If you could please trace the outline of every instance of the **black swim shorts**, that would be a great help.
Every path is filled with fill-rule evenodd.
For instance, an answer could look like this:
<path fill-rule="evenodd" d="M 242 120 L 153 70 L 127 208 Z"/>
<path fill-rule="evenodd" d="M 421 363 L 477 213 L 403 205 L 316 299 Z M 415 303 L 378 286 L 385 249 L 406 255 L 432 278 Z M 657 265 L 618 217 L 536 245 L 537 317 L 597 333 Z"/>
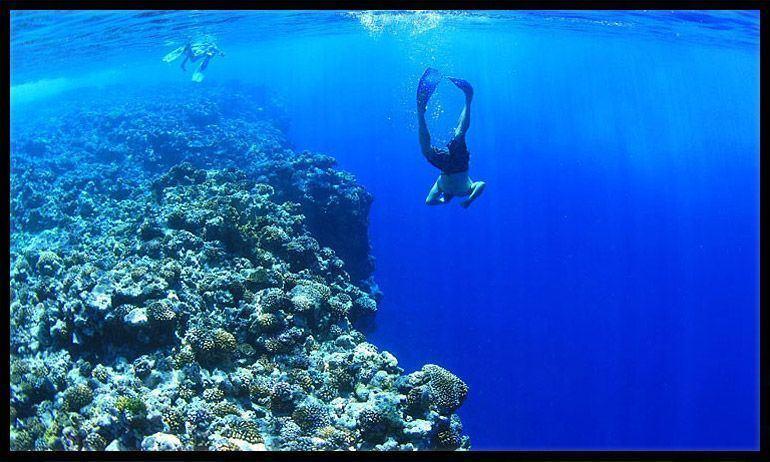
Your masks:
<path fill-rule="evenodd" d="M 448 143 L 446 148 L 431 147 L 431 153 L 428 157 L 428 161 L 434 166 L 446 174 L 460 173 L 468 171 L 470 154 L 466 145 L 464 136 L 454 138 Z"/>

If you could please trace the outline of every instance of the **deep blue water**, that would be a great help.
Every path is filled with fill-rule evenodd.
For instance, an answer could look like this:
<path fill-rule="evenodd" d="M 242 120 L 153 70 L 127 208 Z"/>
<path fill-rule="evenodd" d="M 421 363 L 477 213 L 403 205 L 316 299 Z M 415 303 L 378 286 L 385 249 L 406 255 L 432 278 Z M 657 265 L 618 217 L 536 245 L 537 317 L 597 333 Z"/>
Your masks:
<path fill-rule="evenodd" d="M 212 33 L 228 56 L 213 61 L 202 84 L 235 80 L 263 84 L 283 97 L 291 119 L 290 137 L 296 146 L 331 154 L 375 196 L 369 230 L 377 265 L 375 278 L 384 293 L 371 342 L 392 352 L 408 372 L 430 362 L 447 367 L 468 383 L 471 393 L 459 413 L 475 449 L 751 449 L 759 445 L 759 93 L 758 12 L 377 13 L 162 13 L 29 13 L 12 15 L 12 98 L 15 118 L 42 102 L 49 104 L 69 89 L 108 91 L 127 83 L 135 87 L 160 81 L 177 81 L 181 91 L 197 91 L 187 75 L 159 61 L 166 52 L 194 33 Z M 427 65 L 469 80 L 476 89 L 469 140 L 472 178 L 487 181 L 486 193 L 466 211 L 455 204 L 427 208 L 423 201 L 438 173 L 420 156 L 414 101 L 416 81 Z M 428 107 L 434 142 L 446 142 L 462 106 L 462 94 L 445 81 Z"/>

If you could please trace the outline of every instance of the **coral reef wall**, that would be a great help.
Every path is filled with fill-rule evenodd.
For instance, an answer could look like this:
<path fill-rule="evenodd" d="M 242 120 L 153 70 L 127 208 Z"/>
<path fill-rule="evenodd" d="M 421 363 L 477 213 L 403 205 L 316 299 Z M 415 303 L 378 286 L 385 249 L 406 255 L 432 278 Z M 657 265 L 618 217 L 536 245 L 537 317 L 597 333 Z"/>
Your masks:
<path fill-rule="evenodd" d="M 368 242 L 368 212 L 373 197 L 349 174 L 336 170 L 333 157 L 293 150 L 284 135 L 287 120 L 276 101 L 259 88 L 210 87 L 193 96 L 158 87 L 147 98 L 129 94 L 98 103 L 74 102 L 67 111 L 38 115 L 14 128 L 11 153 L 10 370 L 11 447 L 16 450 L 362 450 L 467 449 L 470 443 L 455 412 L 468 394 L 467 386 L 452 373 L 434 364 L 405 376 L 393 355 L 377 349 L 356 326 L 374 315 L 380 294 L 372 279 L 373 265 Z"/>

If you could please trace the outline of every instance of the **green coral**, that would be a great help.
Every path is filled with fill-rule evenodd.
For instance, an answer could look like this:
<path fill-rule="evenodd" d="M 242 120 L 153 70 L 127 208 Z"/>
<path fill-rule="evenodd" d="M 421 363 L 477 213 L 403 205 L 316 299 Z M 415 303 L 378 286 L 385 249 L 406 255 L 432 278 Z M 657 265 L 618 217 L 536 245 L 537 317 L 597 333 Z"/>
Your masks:
<path fill-rule="evenodd" d="M 162 422 L 167 426 L 169 431 L 173 433 L 180 432 L 184 430 L 185 418 L 183 414 L 179 411 L 172 407 L 164 409 L 161 413 Z"/>
<path fill-rule="evenodd" d="M 338 390 L 334 387 L 327 384 L 323 386 L 317 391 L 316 395 L 321 399 L 327 402 L 331 401 L 338 396 Z"/>
<path fill-rule="evenodd" d="M 34 449 L 34 437 L 29 431 L 25 430 L 20 430 L 11 433 L 11 450 L 16 451 L 29 451 Z"/>
<path fill-rule="evenodd" d="M 224 432 L 228 437 L 240 439 L 254 444 L 264 442 L 263 438 L 259 430 L 259 427 L 257 423 L 251 420 L 241 419 L 237 419 L 230 425 L 228 430 Z"/>
<path fill-rule="evenodd" d="M 84 441 L 84 449 L 94 451 L 102 451 L 107 447 L 107 442 L 105 438 L 100 434 L 95 432 L 90 432 L 86 437 Z"/>
<path fill-rule="evenodd" d="M 239 407 L 235 404 L 228 401 L 221 401 L 214 404 L 211 409 L 213 414 L 219 417 L 224 417 L 228 415 L 234 415 L 238 416 L 241 412 Z"/>
<path fill-rule="evenodd" d="M 292 382 L 300 386 L 303 390 L 308 391 L 312 390 L 313 386 L 313 380 L 308 371 L 301 369 L 291 369 L 288 375 Z"/>
<path fill-rule="evenodd" d="M 30 368 L 27 362 L 15 356 L 10 359 L 10 381 L 17 384 L 21 382 L 24 375 L 25 374 L 30 372 Z"/>
<path fill-rule="evenodd" d="M 194 327 L 187 332 L 186 339 L 191 346 L 198 359 L 206 361 L 220 358 L 228 356 L 236 351 L 238 343 L 235 337 L 229 332 L 220 328 L 212 332 Z"/>
<path fill-rule="evenodd" d="M 195 354 L 191 348 L 187 347 L 183 347 L 177 354 L 173 356 L 173 364 L 176 369 L 180 369 L 189 364 L 193 363 L 195 360 Z"/>
<path fill-rule="evenodd" d="M 352 300 L 350 296 L 344 293 L 340 293 L 331 297 L 328 301 L 331 311 L 335 316 L 339 317 L 343 317 L 347 316 L 350 311 L 352 307 Z"/>
<path fill-rule="evenodd" d="M 249 390 L 250 396 L 254 399 L 265 398 L 269 396 L 271 392 L 274 385 L 272 381 L 266 377 L 258 376 L 249 384 Z"/>
<path fill-rule="evenodd" d="M 223 329 L 217 329 L 213 334 L 215 346 L 219 351 L 226 353 L 231 353 L 235 351 L 238 344 L 236 338 L 230 333 Z"/>
<path fill-rule="evenodd" d="M 52 449 L 57 446 L 59 436 L 62 428 L 60 422 L 61 419 L 56 419 L 47 427 L 43 437 L 45 443 L 47 447 Z"/>
<path fill-rule="evenodd" d="M 327 442 L 331 447 L 331 449 L 347 450 L 356 444 L 357 438 L 356 433 L 346 428 L 337 428 L 331 425 L 327 425 L 320 428 L 316 433 L 319 437 Z"/>
<path fill-rule="evenodd" d="M 269 225 L 261 229 L 258 235 L 259 246 L 268 249 L 280 249 L 282 246 L 290 241 L 290 237 L 284 230 L 277 226 L 273 225 Z"/>
<path fill-rule="evenodd" d="M 45 250 L 40 253 L 36 265 L 36 269 L 40 274 L 47 275 L 52 275 L 56 273 L 61 267 L 61 260 L 55 252 Z"/>
<path fill-rule="evenodd" d="M 186 385 L 181 385 L 178 389 L 178 394 L 179 398 L 189 401 L 190 400 L 197 395 L 196 391 L 191 387 Z"/>
<path fill-rule="evenodd" d="M 91 372 L 92 378 L 99 381 L 103 383 L 107 382 L 109 378 L 109 372 L 107 368 L 100 364 L 95 366 Z"/>
<path fill-rule="evenodd" d="M 237 349 L 238 354 L 242 357 L 247 358 L 253 356 L 256 352 L 256 351 L 253 346 L 247 343 L 239 343 Z"/>
<path fill-rule="evenodd" d="M 91 403 L 94 397 L 93 392 L 90 387 L 84 384 L 80 384 L 66 390 L 63 398 L 64 408 L 71 411 L 77 411 Z"/>
<path fill-rule="evenodd" d="M 274 354 L 287 353 L 289 352 L 289 346 L 283 343 L 275 338 L 269 338 L 264 341 L 264 346 L 268 353 Z"/>
<path fill-rule="evenodd" d="M 125 395 L 117 398 L 115 405 L 119 412 L 126 415 L 135 416 L 144 416 L 147 410 L 145 402 L 140 397 L 130 397 Z"/>
<path fill-rule="evenodd" d="M 269 333 L 277 331 L 280 327 L 280 320 L 275 314 L 271 313 L 263 313 L 257 316 L 257 322 L 262 332 Z"/>
<path fill-rule="evenodd" d="M 299 404 L 292 414 L 292 420 L 301 428 L 306 431 L 316 429 L 324 426 L 329 423 L 329 414 L 326 406 L 322 401 L 311 399 L 309 399 Z"/>
<path fill-rule="evenodd" d="M 285 292 L 279 288 L 268 288 L 260 291 L 257 295 L 258 303 L 263 313 L 273 313 L 286 307 L 288 302 Z"/>
<path fill-rule="evenodd" d="M 176 318 L 176 314 L 173 308 L 171 301 L 167 299 L 164 299 L 151 303 L 147 310 L 148 318 L 155 321 L 162 322 L 168 322 L 172 321 Z"/>
<path fill-rule="evenodd" d="M 355 377 L 345 368 L 341 367 L 337 367 L 329 371 L 329 385 L 342 391 L 348 391 L 352 390 L 355 382 Z"/>
<path fill-rule="evenodd" d="M 217 388 L 208 388 L 203 391 L 203 399 L 210 402 L 222 400 L 224 397 L 224 393 L 221 389 Z"/>

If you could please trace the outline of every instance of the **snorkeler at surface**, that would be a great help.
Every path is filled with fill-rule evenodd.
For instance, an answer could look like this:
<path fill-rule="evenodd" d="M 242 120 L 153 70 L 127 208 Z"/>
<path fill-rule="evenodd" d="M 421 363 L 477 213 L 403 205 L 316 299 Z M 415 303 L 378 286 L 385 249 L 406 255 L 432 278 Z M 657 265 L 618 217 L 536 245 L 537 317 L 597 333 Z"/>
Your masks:
<path fill-rule="evenodd" d="M 217 45 L 211 41 L 205 40 L 198 40 L 194 42 L 189 41 L 183 46 L 176 49 L 167 54 L 162 61 L 169 63 L 184 55 L 184 59 L 181 64 L 181 69 L 186 72 L 186 64 L 188 60 L 194 62 L 202 58 L 203 60 L 193 74 L 192 80 L 196 82 L 201 82 L 204 77 L 203 72 L 207 67 L 209 63 L 214 56 L 225 56 L 225 53 L 219 49 Z"/>
<path fill-rule="evenodd" d="M 442 75 L 436 69 L 427 68 L 420 79 L 417 92 L 417 107 L 419 123 L 419 139 L 422 153 L 430 163 L 442 172 L 432 187 L 426 199 L 426 205 L 435 205 L 446 204 L 455 196 L 468 197 L 459 203 L 462 207 L 467 208 L 483 191 L 486 184 L 482 181 L 473 182 L 468 175 L 470 154 L 466 146 L 465 135 L 470 125 L 470 108 L 473 95 L 473 89 L 467 81 L 458 78 L 446 77 L 465 93 L 465 106 L 462 112 L 452 140 L 448 143 L 446 148 L 439 148 L 432 146 L 425 116 L 428 101 L 442 79 Z"/>

